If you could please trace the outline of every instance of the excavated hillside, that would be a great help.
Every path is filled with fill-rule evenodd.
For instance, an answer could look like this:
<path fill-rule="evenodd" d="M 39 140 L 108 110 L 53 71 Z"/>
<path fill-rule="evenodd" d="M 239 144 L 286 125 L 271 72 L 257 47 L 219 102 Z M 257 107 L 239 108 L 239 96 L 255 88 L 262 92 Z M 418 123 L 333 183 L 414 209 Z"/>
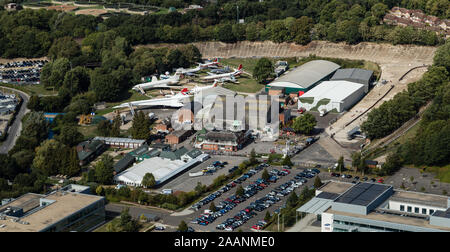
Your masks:
<path fill-rule="evenodd" d="M 350 45 L 343 43 L 335 43 L 323 41 L 314 41 L 304 46 L 298 45 L 291 43 L 274 43 L 269 41 L 259 42 L 242 41 L 237 43 L 207 42 L 199 42 L 193 43 L 200 51 L 204 58 L 211 58 L 215 57 L 226 58 L 234 57 L 238 58 L 261 57 L 306 57 L 310 55 L 325 57 L 340 58 L 356 60 L 364 60 L 377 63 L 380 67 L 382 72 L 380 80 L 386 80 L 387 84 L 380 84 L 375 87 L 357 104 L 347 113 L 340 117 L 338 121 L 326 129 L 328 134 L 335 133 L 335 139 L 340 142 L 346 144 L 355 142 L 355 140 L 349 141 L 346 138 L 346 132 L 361 124 L 366 118 L 368 110 L 380 106 L 383 101 L 391 99 L 394 95 L 406 89 L 408 83 L 418 80 L 426 72 L 426 68 L 419 68 L 414 70 L 409 73 L 399 82 L 399 78 L 409 70 L 414 67 L 432 64 L 436 47 L 409 45 L 394 45 L 382 43 L 374 43 L 366 42 L 354 45 Z M 162 46 L 174 47 L 181 46 L 178 44 L 156 44 L 152 45 L 146 45 L 143 47 L 164 47 Z M 352 120 L 359 116 L 358 120 Z"/>

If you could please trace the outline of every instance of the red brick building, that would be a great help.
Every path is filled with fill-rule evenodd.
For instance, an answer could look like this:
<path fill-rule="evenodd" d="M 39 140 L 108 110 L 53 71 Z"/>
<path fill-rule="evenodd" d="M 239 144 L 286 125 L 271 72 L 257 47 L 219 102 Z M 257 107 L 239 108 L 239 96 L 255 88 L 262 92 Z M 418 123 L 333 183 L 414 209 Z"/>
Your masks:
<path fill-rule="evenodd" d="M 192 131 L 190 130 L 177 130 L 179 131 L 174 131 L 165 137 L 166 143 L 169 144 L 178 144 L 182 142 L 192 135 Z"/>

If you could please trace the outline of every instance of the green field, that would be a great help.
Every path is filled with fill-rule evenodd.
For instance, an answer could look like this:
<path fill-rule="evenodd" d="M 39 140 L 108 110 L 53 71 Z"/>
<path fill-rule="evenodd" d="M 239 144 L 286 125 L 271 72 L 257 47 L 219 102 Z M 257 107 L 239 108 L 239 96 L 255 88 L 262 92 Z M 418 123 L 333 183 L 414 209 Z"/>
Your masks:
<path fill-rule="evenodd" d="M 450 164 L 448 164 L 448 165 L 440 167 L 438 166 L 429 167 L 425 167 L 425 171 L 427 172 L 431 172 L 437 175 L 435 177 L 441 181 L 439 182 L 450 183 Z"/>
<path fill-rule="evenodd" d="M 24 92 L 30 95 L 42 95 L 46 96 L 51 95 L 57 95 L 58 93 L 52 89 L 48 89 L 44 87 L 45 86 L 41 84 L 35 85 L 21 85 L 9 84 L 1 83 L 0 86 L 3 86 L 13 88 Z"/>
<path fill-rule="evenodd" d="M 255 80 L 249 76 L 247 75 L 241 75 L 241 76 L 237 78 L 237 79 L 239 83 L 224 83 L 223 87 L 237 92 L 251 93 L 255 93 L 258 92 L 266 86 L 264 84 L 260 84 Z"/>

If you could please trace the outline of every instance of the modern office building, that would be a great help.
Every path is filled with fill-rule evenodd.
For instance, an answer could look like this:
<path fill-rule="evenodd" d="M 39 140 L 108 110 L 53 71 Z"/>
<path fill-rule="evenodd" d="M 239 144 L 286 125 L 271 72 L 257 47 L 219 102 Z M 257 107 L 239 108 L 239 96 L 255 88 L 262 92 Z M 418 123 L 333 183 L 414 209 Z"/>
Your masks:
<path fill-rule="evenodd" d="M 398 190 L 389 185 L 374 183 L 360 183 L 354 184 L 330 181 L 316 191 L 316 196 L 297 210 L 298 212 L 314 214 L 321 220 L 322 232 L 450 232 L 450 201 L 449 197 L 438 195 Z"/>
<path fill-rule="evenodd" d="M 104 197 L 86 194 L 89 190 L 89 187 L 77 185 L 70 185 L 62 189 L 46 195 L 28 193 L 0 207 L 0 232 L 82 232 L 89 231 L 103 223 L 105 219 Z"/>

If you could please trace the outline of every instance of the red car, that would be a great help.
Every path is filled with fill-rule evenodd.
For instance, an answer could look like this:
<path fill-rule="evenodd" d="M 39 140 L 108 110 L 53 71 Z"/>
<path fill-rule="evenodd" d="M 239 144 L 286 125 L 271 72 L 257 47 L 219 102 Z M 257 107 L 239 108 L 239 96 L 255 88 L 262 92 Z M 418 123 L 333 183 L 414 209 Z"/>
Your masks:
<path fill-rule="evenodd" d="M 256 225 L 252 226 L 252 229 L 256 230 L 260 230 L 263 228 L 259 227 L 261 226 Z"/>
<path fill-rule="evenodd" d="M 233 182 L 229 185 L 231 185 L 231 187 L 235 187 L 237 185 Z"/>
<path fill-rule="evenodd" d="M 385 182 L 384 181 L 383 178 L 381 178 L 376 182 L 381 183 Z"/>
<path fill-rule="evenodd" d="M 290 173 L 290 171 L 286 169 L 281 169 L 284 171 L 288 173 L 289 175 Z"/>

